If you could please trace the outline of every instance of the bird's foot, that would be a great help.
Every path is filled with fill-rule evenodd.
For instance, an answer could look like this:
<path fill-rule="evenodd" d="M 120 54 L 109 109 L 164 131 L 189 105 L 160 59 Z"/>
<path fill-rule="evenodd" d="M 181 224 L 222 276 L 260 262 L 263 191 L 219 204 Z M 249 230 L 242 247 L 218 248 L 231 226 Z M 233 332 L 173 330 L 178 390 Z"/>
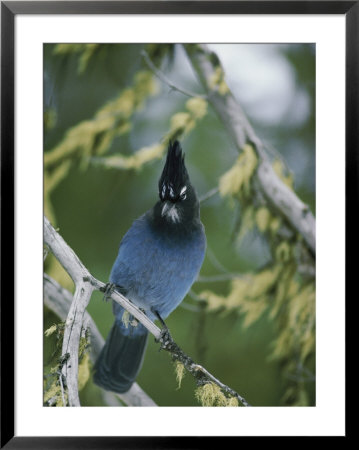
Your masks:
<path fill-rule="evenodd" d="M 154 341 L 161 343 L 159 351 L 162 349 L 169 349 L 174 343 L 174 341 L 170 333 L 169 329 L 164 321 L 158 311 L 152 308 L 152 311 L 157 317 L 161 323 L 162 326 L 159 338 Z"/>
<path fill-rule="evenodd" d="M 108 301 L 110 300 L 112 294 L 116 288 L 116 284 L 110 282 L 106 284 L 103 289 L 104 295 L 103 300 L 107 302 Z"/>
<path fill-rule="evenodd" d="M 160 343 L 160 348 L 159 350 L 165 349 L 169 349 L 174 343 L 174 341 L 167 326 L 166 326 L 161 329 L 160 337 L 155 341 Z"/>

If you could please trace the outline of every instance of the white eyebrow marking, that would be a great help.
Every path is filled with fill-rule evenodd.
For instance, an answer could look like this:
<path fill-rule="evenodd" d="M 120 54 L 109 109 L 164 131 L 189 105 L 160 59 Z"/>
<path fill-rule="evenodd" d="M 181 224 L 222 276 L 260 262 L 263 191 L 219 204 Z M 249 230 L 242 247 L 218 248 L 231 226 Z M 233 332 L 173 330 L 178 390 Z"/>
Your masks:
<path fill-rule="evenodd" d="M 171 185 L 169 189 L 170 191 L 170 195 L 173 199 L 175 195 L 174 196 L 174 191 Z"/>
<path fill-rule="evenodd" d="M 187 188 L 187 186 L 185 186 L 181 189 L 180 194 L 181 195 L 182 195 L 186 192 Z"/>

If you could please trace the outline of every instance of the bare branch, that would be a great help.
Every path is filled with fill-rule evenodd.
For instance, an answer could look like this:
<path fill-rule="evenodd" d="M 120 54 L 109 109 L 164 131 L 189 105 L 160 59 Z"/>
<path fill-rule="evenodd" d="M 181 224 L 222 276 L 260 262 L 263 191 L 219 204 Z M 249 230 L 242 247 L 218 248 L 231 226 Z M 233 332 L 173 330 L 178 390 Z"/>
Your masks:
<path fill-rule="evenodd" d="M 57 283 L 56 281 L 46 274 L 44 274 L 44 295 L 45 305 L 55 313 L 61 320 L 65 321 L 73 299 L 72 294 Z M 137 383 L 134 383 L 129 391 L 124 394 L 120 394 L 104 391 L 103 397 L 108 405 L 115 406 L 120 406 L 116 397 L 119 397 L 125 403 L 130 406 L 157 406 L 155 402 L 143 391 Z M 89 329 L 91 338 L 90 357 L 93 363 L 96 361 L 104 344 L 104 340 L 95 323 L 88 312 L 85 310 L 83 328 Z"/>
<path fill-rule="evenodd" d="M 243 275 L 241 275 L 233 273 L 229 273 L 225 274 L 221 274 L 208 276 L 200 276 L 196 279 L 196 283 L 204 283 L 202 282 L 208 283 L 215 282 L 232 280 L 238 278 L 243 278 Z"/>
<path fill-rule="evenodd" d="M 54 229 L 48 219 L 44 216 L 44 241 L 55 255 L 64 268 L 70 270 L 69 274 L 73 280 L 76 279 L 76 291 L 66 320 L 62 355 L 64 360 L 63 371 L 66 381 L 70 406 L 80 406 L 77 378 L 78 372 L 78 353 L 80 337 L 87 305 L 93 290 L 99 290 L 104 292 L 105 284 L 94 278 L 63 239 Z M 250 406 L 242 397 L 230 388 L 219 381 L 207 371 L 200 371 L 194 367 L 198 365 L 181 350 L 179 346 L 171 339 L 165 340 L 161 331 L 148 317 L 126 298 L 114 290 L 109 297 L 122 306 L 153 334 L 157 341 L 161 342 L 161 347 L 171 353 L 172 359 L 180 361 L 196 379 L 197 383 L 202 385 L 209 382 L 215 382 L 227 395 L 231 392 L 236 393 L 236 398 L 240 400 L 244 406 Z"/>
<path fill-rule="evenodd" d="M 309 248 L 315 253 L 315 219 L 308 206 L 303 203 L 279 178 L 274 171 L 266 153 L 264 144 L 257 136 L 239 104 L 230 90 L 226 88 L 224 93 L 219 91 L 217 86 L 213 86 L 213 81 L 216 77 L 216 69 L 220 68 L 220 63 L 217 55 L 204 44 L 194 45 L 185 43 L 184 47 L 195 71 L 201 83 L 208 93 L 208 99 L 232 138 L 240 153 L 246 143 L 252 144 L 256 150 L 260 160 L 256 175 L 260 188 L 269 204 L 284 216 L 295 230 L 301 234 Z"/>
<path fill-rule="evenodd" d="M 46 217 L 44 219 L 44 242 L 63 266 L 74 282 L 76 288 L 73 302 L 72 302 L 66 319 L 63 342 L 62 355 L 64 363 L 62 367 L 62 372 L 65 378 L 66 384 L 68 391 L 68 401 L 70 406 L 80 406 L 80 402 L 78 392 L 78 352 L 84 313 L 90 299 L 94 287 L 89 283 L 84 282 L 88 272 L 77 256 L 58 233 L 54 229 Z"/>
<path fill-rule="evenodd" d="M 195 97 L 206 98 L 205 96 L 188 91 L 181 88 L 177 86 L 172 82 L 171 82 L 165 74 L 154 65 L 150 58 L 148 54 L 145 50 L 141 50 L 141 54 L 150 70 L 163 82 L 170 87 L 171 90 L 177 91 L 189 97 Z"/>
<path fill-rule="evenodd" d="M 212 189 L 211 190 L 204 194 L 199 198 L 199 202 L 202 203 L 216 195 L 219 191 L 219 188 L 217 187 Z"/>
<path fill-rule="evenodd" d="M 227 268 L 223 266 L 223 265 L 218 259 L 214 251 L 208 246 L 207 247 L 206 255 L 208 259 L 213 266 L 214 267 L 225 274 L 229 274 L 230 272 Z"/>

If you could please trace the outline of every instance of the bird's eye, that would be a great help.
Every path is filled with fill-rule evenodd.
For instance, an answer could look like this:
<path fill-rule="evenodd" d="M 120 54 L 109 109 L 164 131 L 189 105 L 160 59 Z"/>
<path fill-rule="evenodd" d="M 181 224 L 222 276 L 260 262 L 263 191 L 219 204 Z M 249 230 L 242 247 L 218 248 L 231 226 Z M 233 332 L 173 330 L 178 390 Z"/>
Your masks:
<path fill-rule="evenodd" d="M 180 198 L 181 200 L 185 200 L 186 199 L 186 195 L 187 187 L 185 186 L 181 189 L 180 194 Z"/>

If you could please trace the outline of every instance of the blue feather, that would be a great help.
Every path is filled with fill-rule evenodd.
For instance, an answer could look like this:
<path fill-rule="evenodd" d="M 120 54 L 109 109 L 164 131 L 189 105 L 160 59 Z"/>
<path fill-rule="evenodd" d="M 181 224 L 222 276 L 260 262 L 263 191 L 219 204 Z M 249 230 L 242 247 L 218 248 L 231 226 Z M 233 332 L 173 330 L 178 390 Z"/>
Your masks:
<path fill-rule="evenodd" d="M 157 313 L 164 320 L 180 304 L 196 279 L 204 259 L 206 244 L 205 232 L 199 216 L 199 203 L 194 189 L 189 180 L 180 144 L 177 141 L 169 145 L 166 162 L 159 183 L 159 200 L 152 209 L 133 222 L 131 227 L 123 238 L 110 275 L 110 282 L 116 285 L 118 290 L 142 310 L 153 321 L 157 319 Z M 141 367 L 146 346 L 148 331 L 140 322 L 135 326 L 132 316 L 124 320 L 125 310 L 114 301 L 113 306 L 115 322 L 98 359 L 95 365 L 94 382 L 105 389 L 120 393 L 129 390 Z"/>
<path fill-rule="evenodd" d="M 135 221 L 122 240 L 117 258 L 113 266 L 110 277 L 110 281 L 125 290 L 127 298 L 144 310 L 147 316 L 153 321 L 157 318 L 152 310 L 156 310 L 164 320 L 180 303 L 186 295 L 197 276 L 205 256 L 206 241 L 203 226 L 198 227 L 184 239 L 182 234 L 159 233 L 151 225 L 146 214 Z M 115 308 L 116 317 L 120 320 L 123 312 Z"/>

